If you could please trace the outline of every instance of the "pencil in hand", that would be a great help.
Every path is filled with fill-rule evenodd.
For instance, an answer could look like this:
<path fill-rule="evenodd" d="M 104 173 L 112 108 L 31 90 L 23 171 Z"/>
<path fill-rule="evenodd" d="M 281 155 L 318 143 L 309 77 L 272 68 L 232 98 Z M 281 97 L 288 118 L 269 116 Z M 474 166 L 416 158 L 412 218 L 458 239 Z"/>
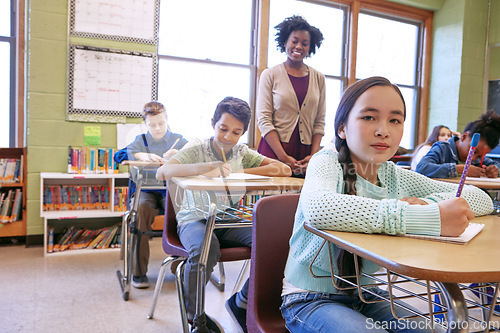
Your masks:
<path fill-rule="evenodd" d="M 474 133 L 473 138 L 472 136 L 471 144 L 467 158 L 461 178 L 458 189 L 456 195 L 456 197 L 460 197 L 469 169 L 474 153 L 479 141 L 480 135 L 479 133 Z"/>

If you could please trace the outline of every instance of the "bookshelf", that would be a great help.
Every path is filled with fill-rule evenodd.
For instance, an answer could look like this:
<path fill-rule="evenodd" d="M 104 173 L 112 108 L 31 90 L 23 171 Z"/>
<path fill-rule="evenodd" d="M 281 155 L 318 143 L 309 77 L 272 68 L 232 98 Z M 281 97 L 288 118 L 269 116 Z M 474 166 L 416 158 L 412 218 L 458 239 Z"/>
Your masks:
<path fill-rule="evenodd" d="M 22 161 L 17 182 L 12 182 L 0 181 L 0 195 L 4 192 L 6 196 L 9 191 L 15 192 L 19 188 L 22 194 L 21 207 L 20 211 L 21 213 L 19 220 L 7 223 L 0 223 L 0 237 L 11 237 L 26 236 L 26 170 L 27 172 L 26 163 L 26 148 L 0 148 L 0 159 L 16 159 Z"/>
<path fill-rule="evenodd" d="M 111 227 L 121 223 L 126 209 L 115 207 L 115 191 L 124 188 L 128 188 L 128 181 L 129 177 L 128 173 L 77 174 L 46 172 L 40 173 L 40 216 L 44 218 L 44 251 L 45 255 L 61 255 L 71 253 L 77 253 L 113 250 L 112 248 L 98 250 L 91 248 L 53 252 L 48 252 L 49 236 L 50 230 L 53 229 L 53 243 L 56 244 L 57 240 L 56 236 L 60 234 L 67 228 L 73 227 L 75 228 L 96 229 L 106 227 Z M 89 188 L 107 191 L 107 200 L 103 200 L 102 206 L 98 204 L 91 205 L 90 203 L 86 206 L 82 204 L 66 205 L 65 202 L 83 202 L 81 193 L 85 193 L 84 188 Z M 78 193 L 66 201 L 62 195 L 62 188 L 67 190 L 67 194 L 74 190 L 76 192 L 80 191 L 80 199 L 78 200 Z M 52 193 L 49 197 L 44 189 L 51 189 Z M 57 187 L 61 192 L 55 192 L 60 195 L 55 195 L 54 189 Z M 101 194 L 97 195 L 101 199 Z M 126 197 L 124 201 L 126 205 Z"/>

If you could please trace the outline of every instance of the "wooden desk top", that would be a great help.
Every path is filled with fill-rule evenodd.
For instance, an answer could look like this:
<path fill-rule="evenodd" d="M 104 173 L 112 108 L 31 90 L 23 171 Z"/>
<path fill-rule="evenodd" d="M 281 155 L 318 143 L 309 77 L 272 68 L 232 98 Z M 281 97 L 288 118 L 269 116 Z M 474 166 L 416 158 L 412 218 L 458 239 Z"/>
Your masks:
<path fill-rule="evenodd" d="M 500 190 L 500 178 L 492 178 L 490 179 L 486 178 L 480 180 L 478 179 L 474 179 L 466 178 L 465 184 L 469 185 L 473 185 L 479 188 L 487 190 Z M 460 181 L 460 177 L 456 177 L 452 178 L 435 178 L 433 179 L 446 182 L 457 183 L 457 185 Z"/>
<path fill-rule="evenodd" d="M 486 224 L 484 229 L 466 245 L 461 245 L 418 239 L 376 234 L 368 234 L 321 230 L 316 229 L 305 223 L 306 229 L 335 244 L 394 272 L 416 278 L 441 282 L 464 283 L 496 282 L 500 281 L 500 249 L 499 245 L 500 231 L 500 217 L 488 215 L 474 219 L 473 222 Z"/>
<path fill-rule="evenodd" d="M 192 190 L 226 191 L 226 184 L 230 190 L 235 191 L 267 190 L 301 190 L 305 179 L 289 177 L 272 177 L 271 181 L 266 180 L 248 181 L 227 181 L 226 183 L 222 180 L 208 178 L 200 176 L 196 176 L 192 177 L 173 177 L 172 179 L 176 184 L 182 188 Z"/>

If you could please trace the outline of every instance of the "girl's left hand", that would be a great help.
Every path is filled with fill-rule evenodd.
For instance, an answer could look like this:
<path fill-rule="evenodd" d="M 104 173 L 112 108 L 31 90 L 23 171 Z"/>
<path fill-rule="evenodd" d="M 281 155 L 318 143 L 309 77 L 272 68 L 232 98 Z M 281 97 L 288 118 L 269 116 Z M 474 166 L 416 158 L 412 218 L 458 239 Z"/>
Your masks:
<path fill-rule="evenodd" d="M 402 201 L 407 202 L 411 205 L 427 205 L 428 203 L 418 198 L 414 197 L 406 197 L 399 200 Z"/>

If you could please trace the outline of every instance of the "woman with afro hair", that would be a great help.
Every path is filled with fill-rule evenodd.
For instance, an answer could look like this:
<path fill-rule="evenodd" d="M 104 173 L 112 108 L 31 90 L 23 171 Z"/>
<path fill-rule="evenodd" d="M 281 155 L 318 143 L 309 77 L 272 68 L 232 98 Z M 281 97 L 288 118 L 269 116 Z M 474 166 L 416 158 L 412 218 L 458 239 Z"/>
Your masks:
<path fill-rule="evenodd" d="M 319 29 L 310 25 L 302 16 L 291 16 L 276 26 L 277 31 L 276 40 L 278 49 L 288 57 L 284 62 L 271 68 L 265 69 L 261 75 L 256 107 L 257 124 L 262 136 L 258 149 L 258 152 L 268 157 L 280 160 L 291 167 L 294 174 L 300 176 L 304 174 L 311 156 L 320 149 L 320 143 L 324 134 L 325 118 L 325 78 L 323 74 L 304 63 L 304 59 L 314 54 L 323 41 L 323 35 Z"/>

